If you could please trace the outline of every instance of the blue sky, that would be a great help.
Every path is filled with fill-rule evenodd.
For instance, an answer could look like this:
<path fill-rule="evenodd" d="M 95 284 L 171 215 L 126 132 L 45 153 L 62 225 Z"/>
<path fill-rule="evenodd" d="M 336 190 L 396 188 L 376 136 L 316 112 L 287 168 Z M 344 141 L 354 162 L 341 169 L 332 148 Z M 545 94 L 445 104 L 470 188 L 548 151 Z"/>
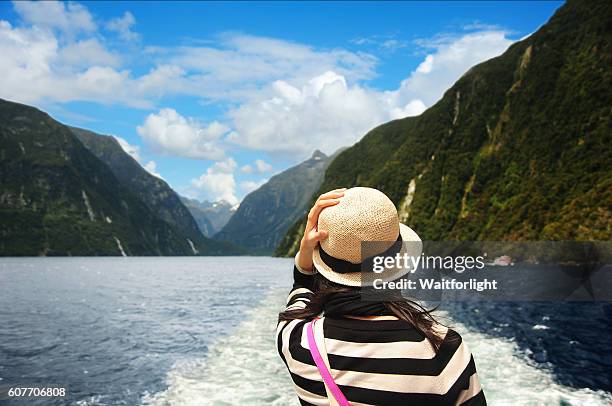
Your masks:
<path fill-rule="evenodd" d="M 458 2 L 84 2 L 0 3 L 0 97 L 39 107 L 65 123 L 116 136 L 125 148 L 149 171 L 162 177 L 178 192 L 195 198 L 212 200 L 223 199 L 235 203 L 274 174 L 307 158 L 315 148 L 330 153 L 342 146 L 351 145 L 372 128 L 391 119 L 419 114 L 434 103 L 469 67 L 502 53 L 511 43 L 530 34 L 549 19 L 562 1 Z"/>

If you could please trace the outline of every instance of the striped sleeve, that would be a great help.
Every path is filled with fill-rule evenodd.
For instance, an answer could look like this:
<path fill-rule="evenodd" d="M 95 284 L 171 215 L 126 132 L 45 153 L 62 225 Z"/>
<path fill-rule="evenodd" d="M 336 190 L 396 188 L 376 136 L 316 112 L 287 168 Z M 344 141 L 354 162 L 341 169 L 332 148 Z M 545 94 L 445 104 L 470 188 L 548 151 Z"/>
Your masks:
<path fill-rule="evenodd" d="M 470 361 L 459 380 L 463 377 L 463 389 L 459 393 L 455 404 L 462 406 L 485 406 L 487 405 L 483 390 L 482 390 L 476 370 L 474 359 L 470 352 Z M 461 344 L 465 347 L 467 352 L 469 352 L 469 350 L 466 343 Z M 464 373 L 468 371 L 468 374 Z"/>
<path fill-rule="evenodd" d="M 287 298 L 285 310 L 292 310 L 305 308 L 307 303 L 309 302 L 313 295 L 312 288 L 313 290 L 313 279 L 312 274 L 306 274 L 300 271 L 298 267 L 294 264 L 293 273 L 293 277 L 294 281 L 293 286 Z M 280 328 L 281 323 L 279 323 Z"/>
<path fill-rule="evenodd" d="M 300 343 L 300 338 L 304 331 L 304 327 L 308 321 L 298 319 L 289 321 L 279 321 L 276 331 L 276 343 L 278 353 L 288 369 L 295 386 L 296 393 L 301 405 L 313 405 L 328 404 L 325 388 L 312 359 L 305 364 L 295 363 L 291 354 Z M 313 274 L 303 271 L 294 263 L 293 276 L 294 283 L 288 295 L 286 303 L 285 310 L 304 309 L 313 296 Z"/>
<path fill-rule="evenodd" d="M 287 298 L 285 307 L 283 311 L 300 309 L 304 309 L 313 296 L 314 272 L 308 272 L 297 266 L 299 251 L 294 261 L 293 272 L 293 286 Z M 276 332 L 276 337 L 279 347 L 279 352 L 281 352 L 281 343 L 282 337 L 281 330 L 289 323 L 286 321 L 278 321 Z"/>

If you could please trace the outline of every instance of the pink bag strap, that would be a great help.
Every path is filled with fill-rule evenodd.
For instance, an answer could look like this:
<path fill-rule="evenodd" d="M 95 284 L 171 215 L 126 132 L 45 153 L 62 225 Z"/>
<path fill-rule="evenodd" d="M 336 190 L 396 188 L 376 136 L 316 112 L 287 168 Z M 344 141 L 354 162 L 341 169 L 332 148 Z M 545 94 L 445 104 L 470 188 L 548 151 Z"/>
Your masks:
<path fill-rule="evenodd" d="M 340 406 L 350 406 L 350 404 L 347 400 L 342 392 L 335 382 L 320 353 L 315 340 L 314 333 L 314 325 L 317 319 L 314 319 L 307 324 L 307 336 L 310 352 L 325 384 Z"/>

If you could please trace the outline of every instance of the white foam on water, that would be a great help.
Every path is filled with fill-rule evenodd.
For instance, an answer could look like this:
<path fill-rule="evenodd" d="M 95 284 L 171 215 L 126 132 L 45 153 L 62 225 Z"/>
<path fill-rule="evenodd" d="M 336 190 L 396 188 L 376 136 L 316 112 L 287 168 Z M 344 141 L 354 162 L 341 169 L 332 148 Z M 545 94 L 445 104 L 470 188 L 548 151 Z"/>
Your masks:
<path fill-rule="evenodd" d="M 106 405 L 106 403 L 102 401 L 103 397 L 104 396 L 98 395 L 94 395 L 88 397 L 84 399 L 79 400 L 75 402 L 75 406 L 101 406 Z"/>
<path fill-rule="evenodd" d="M 286 291 L 272 293 L 263 300 L 258 307 L 245 314 L 245 320 L 231 336 L 222 338 L 212 346 L 206 358 L 182 361 L 175 364 L 166 377 L 167 389 L 159 393 L 143 396 L 142 405 L 160 406 L 164 405 L 181 406 L 212 405 L 216 406 L 229 405 L 300 405 L 293 390 L 293 385 L 285 366 L 276 351 L 275 338 L 276 318 L 284 303 Z"/>
<path fill-rule="evenodd" d="M 275 319 L 284 302 L 286 291 L 275 291 L 263 300 L 259 306 L 245 315 L 245 320 L 231 336 L 222 338 L 212 346 L 207 357 L 203 359 L 194 359 L 177 362 L 166 376 L 167 389 L 154 394 L 146 394 L 141 401 L 143 405 L 157 406 L 226 405 L 271 405 L 275 406 L 298 405 L 292 383 L 284 365 L 277 354 L 274 341 Z M 495 338 L 469 329 L 463 324 L 450 320 L 447 314 L 440 312 L 439 316 L 460 333 L 474 355 L 481 383 L 490 405 L 579 405 L 583 406 L 610 405 L 612 401 L 612 394 L 588 389 L 575 389 L 558 384 L 549 370 L 538 367 L 511 339 Z"/>
<path fill-rule="evenodd" d="M 551 372 L 540 367 L 523 352 L 513 340 L 488 336 L 477 331 L 471 330 L 464 325 L 453 320 L 444 312 L 438 312 L 439 317 L 455 330 L 459 332 L 473 354 L 480 381 L 489 405 L 578 405 L 583 406 L 610 405 L 612 401 L 612 394 L 588 389 L 576 389 L 556 383 Z"/>

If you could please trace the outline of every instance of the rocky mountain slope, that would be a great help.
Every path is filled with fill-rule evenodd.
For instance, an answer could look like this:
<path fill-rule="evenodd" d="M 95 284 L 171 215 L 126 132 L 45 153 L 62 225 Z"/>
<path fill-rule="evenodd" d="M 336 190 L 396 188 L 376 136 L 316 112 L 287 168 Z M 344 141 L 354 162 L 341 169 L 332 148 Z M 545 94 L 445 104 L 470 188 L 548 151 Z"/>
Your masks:
<path fill-rule="evenodd" d="M 272 254 L 275 248 L 289 227 L 306 212 L 307 206 L 314 191 L 318 189 L 322 181 L 324 172 L 331 159 L 320 151 L 315 151 L 309 159 L 274 176 L 265 184 L 245 197 L 236 212 L 219 233 L 215 235 L 215 239 L 226 240 L 243 247 L 253 254 L 266 255 Z"/>
<path fill-rule="evenodd" d="M 339 155 L 328 167 L 322 185 L 315 194 L 338 187 L 369 186 L 383 190 L 397 205 L 402 221 L 414 228 L 423 239 L 504 240 L 610 240 L 612 236 L 612 129 L 611 121 L 612 55 L 610 48 L 612 8 L 608 2 L 568 0 L 536 33 L 512 45 L 504 54 L 473 67 L 452 86 L 437 103 L 420 115 L 390 122 L 373 129 L 356 144 Z M 276 255 L 291 255 L 296 251 L 305 221 L 301 219 L 291 227 L 276 251 Z"/>
<path fill-rule="evenodd" d="M 194 244 L 195 251 L 207 254 L 215 253 L 224 254 L 237 254 L 243 252 L 230 244 L 209 239 L 201 231 L 195 218 L 176 192 L 163 180 L 149 173 L 132 157 L 126 153 L 114 137 L 95 133 L 88 130 L 70 127 L 73 132 L 82 143 L 101 160 L 108 165 L 120 182 L 129 189 L 161 219 L 172 225 Z"/>
<path fill-rule="evenodd" d="M 158 214 L 128 183 L 119 179 L 112 169 L 79 141 L 71 129 L 54 120 L 45 113 L 26 105 L 0 100 L 0 242 L 0 255 L 185 255 L 225 253 L 225 245 L 205 239 L 201 234 L 185 231 L 180 223 L 169 221 L 165 214 Z M 111 154 L 120 155 L 119 151 L 110 147 Z"/>

